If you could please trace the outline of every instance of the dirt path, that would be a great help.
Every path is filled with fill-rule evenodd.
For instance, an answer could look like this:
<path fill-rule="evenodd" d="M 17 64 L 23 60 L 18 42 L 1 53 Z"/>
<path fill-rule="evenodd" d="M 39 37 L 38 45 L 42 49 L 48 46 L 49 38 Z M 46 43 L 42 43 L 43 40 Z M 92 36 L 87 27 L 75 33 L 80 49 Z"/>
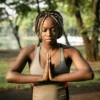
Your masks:
<path fill-rule="evenodd" d="M 75 86 L 69 85 L 70 96 L 70 100 L 100 100 L 100 83 L 98 82 L 99 83 L 95 83 L 90 86 Z M 31 90 L 29 89 L 8 89 L 10 90 L 6 90 L 0 91 L 0 100 L 31 100 Z"/>
<path fill-rule="evenodd" d="M 70 94 L 70 100 L 100 100 L 100 82 L 96 83 L 92 84 L 94 85 L 88 86 L 80 86 L 82 87 L 78 86 L 76 87 L 74 86 L 70 86 L 70 90 L 69 88 Z"/>

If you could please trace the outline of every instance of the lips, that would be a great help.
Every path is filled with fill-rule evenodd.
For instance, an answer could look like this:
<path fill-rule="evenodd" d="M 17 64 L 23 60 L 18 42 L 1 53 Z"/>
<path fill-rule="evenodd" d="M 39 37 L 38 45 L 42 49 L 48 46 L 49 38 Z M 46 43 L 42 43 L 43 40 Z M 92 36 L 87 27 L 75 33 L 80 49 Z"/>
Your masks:
<path fill-rule="evenodd" d="M 53 40 L 53 38 L 46 38 L 46 40 Z"/>

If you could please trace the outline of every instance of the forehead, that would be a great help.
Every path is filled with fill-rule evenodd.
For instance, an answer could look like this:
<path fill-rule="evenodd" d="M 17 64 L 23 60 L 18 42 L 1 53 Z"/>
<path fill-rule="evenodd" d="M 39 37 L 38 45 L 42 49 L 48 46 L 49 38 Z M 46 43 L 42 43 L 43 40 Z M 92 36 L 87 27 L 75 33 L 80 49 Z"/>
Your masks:
<path fill-rule="evenodd" d="M 55 19 L 51 17 L 47 17 L 44 21 L 43 26 L 52 25 L 56 25 L 57 24 L 55 20 L 53 20 Z"/>

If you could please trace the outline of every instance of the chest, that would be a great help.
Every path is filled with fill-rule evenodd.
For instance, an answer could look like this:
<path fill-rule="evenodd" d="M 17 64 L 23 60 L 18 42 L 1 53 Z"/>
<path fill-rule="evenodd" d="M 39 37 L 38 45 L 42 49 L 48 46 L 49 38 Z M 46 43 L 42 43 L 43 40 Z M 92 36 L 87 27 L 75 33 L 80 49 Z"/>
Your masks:
<path fill-rule="evenodd" d="M 54 73 L 54 75 L 57 75 L 67 73 L 69 72 L 69 67 L 70 69 L 69 65 L 66 64 L 66 61 L 63 54 L 63 51 L 59 50 L 55 55 L 51 57 L 51 65 L 49 66 L 52 66 L 52 70 Z M 33 74 L 38 75 L 42 75 L 44 71 L 44 69 L 46 65 L 47 60 L 47 56 L 40 52 L 37 52 L 33 62 L 32 63 L 30 67 L 30 73 Z"/>
<path fill-rule="evenodd" d="M 61 60 L 60 56 L 61 58 L 60 51 L 61 50 L 58 50 L 55 55 L 51 56 L 50 59 L 51 57 L 50 61 L 51 65 L 55 68 L 58 66 L 56 65 L 60 65 L 59 64 Z M 48 59 L 47 60 L 47 55 L 41 52 L 40 51 L 39 60 L 40 66 L 44 69 Z"/>

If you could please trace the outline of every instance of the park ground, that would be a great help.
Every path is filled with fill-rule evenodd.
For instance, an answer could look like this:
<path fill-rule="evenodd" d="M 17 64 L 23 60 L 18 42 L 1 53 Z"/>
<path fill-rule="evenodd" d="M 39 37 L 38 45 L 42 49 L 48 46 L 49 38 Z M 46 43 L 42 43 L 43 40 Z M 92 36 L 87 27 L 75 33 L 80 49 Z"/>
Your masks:
<path fill-rule="evenodd" d="M 86 82 L 72 83 L 74 84 L 70 83 L 69 83 L 70 99 L 71 100 L 100 100 L 100 79 L 99 75 L 100 77 L 100 62 L 89 62 L 93 70 L 96 75 L 96 77 L 98 76 L 99 78 L 96 78 L 96 80 L 94 76 L 94 80 L 93 80 Z M 31 89 L 29 88 L 17 87 L 17 88 L 15 87 L 13 88 L 0 88 L 0 100 L 31 100 Z M 13 53 L 16 51 L 6 51 L 2 50 L 4 51 L 0 51 L 0 60 L 7 62 L 12 62 L 15 58 L 17 54 Z M 74 67 L 72 67 L 72 70 L 74 70 Z"/>

